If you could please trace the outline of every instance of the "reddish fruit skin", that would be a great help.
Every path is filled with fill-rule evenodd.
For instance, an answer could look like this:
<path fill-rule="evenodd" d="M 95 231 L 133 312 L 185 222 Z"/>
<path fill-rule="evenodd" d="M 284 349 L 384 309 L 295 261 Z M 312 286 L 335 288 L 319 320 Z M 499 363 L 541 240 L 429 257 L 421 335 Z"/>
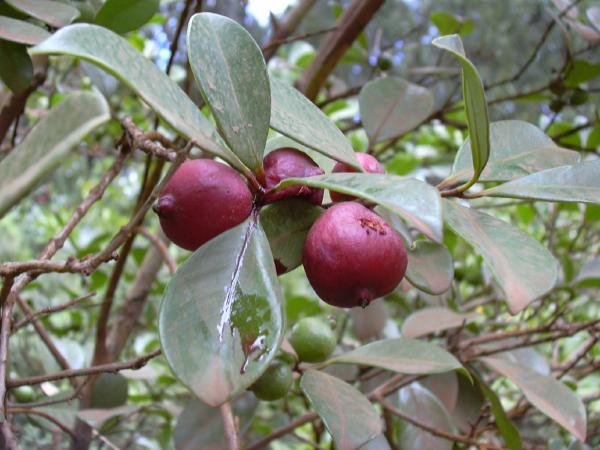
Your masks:
<path fill-rule="evenodd" d="M 252 207 L 252 195 L 246 183 L 238 173 L 227 165 L 208 159 L 188 160 L 180 166 L 166 185 L 153 209 L 159 216 L 162 229 L 171 241 L 182 248 L 192 251 L 221 233 L 241 223 L 250 215 Z"/>
<path fill-rule="evenodd" d="M 265 175 L 265 187 L 267 191 L 264 198 L 265 203 L 269 203 L 286 198 L 293 197 L 300 197 L 313 204 L 317 205 L 321 205 L 324 193 L 323 189 L 312 188 L 307 186 L 293 186 L 287 187 L 276 192 L 267 192 L 284 179 L 295 177 L 309 177 L 324 174 L 323 170 L 306 154 L 296 149 L 289 147 L 283 147 L 270 152 L 264 159 L 263 163 Z"/>
<path fill-rule="evenodd" d="M 313 225 L 309 231 L 303 250 L 303 262 L 308 280 L 320 298 L 331 305 L 348 308 L 359 306 L 366 307 L 373 299 L 384 296 L 394 290 L 405 274 L 407 265 L 407 255 L 401 237 L 380 217 L 358 202 L 343 202 L 330 207 Z"/>
<path fill-rule="evenodd" d="M 369 154 L 365 153 L 357 152 L 356 157 L 363 168 L 368 173 L 384 174 L 385 170 L 376 158 Z M 338 162 L 333 167 L 332 173 L 336 173 L 359 172 L 356 169 L 344 163 Z M 351 196 L 333 191 L 330 191 L 330 195 L 333 202 L 351 201 L 356 200 L 356 197 Z"/>

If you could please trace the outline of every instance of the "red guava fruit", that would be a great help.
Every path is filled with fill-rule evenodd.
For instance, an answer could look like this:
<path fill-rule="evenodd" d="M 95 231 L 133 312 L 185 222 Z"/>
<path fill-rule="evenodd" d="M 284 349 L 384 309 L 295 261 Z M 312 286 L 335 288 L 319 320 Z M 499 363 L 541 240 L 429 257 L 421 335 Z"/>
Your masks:
<path fill-rule="evenodd" d="M 357 306 L 366 307 L 372 300 L 392 292 L 404 277 L 407 266 L 407 255 L 400 235 L 379 216 L 358 202 L 342 202 L 330 207 L 313 225 L 309 231 L 303 250 L 303 263 L 309 282 L 321 299 L 334 306 L 349 308 Z"/>
<path fill-rule="evenodd" d="M 369 154 L 365 153 L 357 152 L 356 157 L 366 173 L 384 174 L 385 170 L 376 158 Z M 333 202 L 353 201 L 358 199 L 355 197 L 333 191 L 330 191 L 330 195 Z M 338 162 L 333 167 L 332 173 L 358 172 L 358 170 L 344 163 Z"/>
<path fill-rule="evenodd" d="M 296 149 L 289 147 L 283 147 L 270 152 L 264 159 L 263 163 L 265 176 L 265 188 L 267 191 L 264 198 L 264 203 L 269 203 L 291 197 L 299 197 L 315 205 L 321 205 L 324 193 L 323 189 L 314 188 L 302 185 L 290 186 L 277 191 L 269 191 L 281 181 L 288 178 L 301 178 L 314 176 L 324 174 L 323 170 L 306 154 Z"/>
<path fill-rule="evenodd" d="M 225 164 L 209 159 L 188 160 L 179 167 L 165 187 L 153 209 L 158 214 L 163 231 L 172 242 L 185 249 L 193 251 L 214 237 L 244 221 L 251 214 L 253 198 L 249 188 L 240 174 Z"/>

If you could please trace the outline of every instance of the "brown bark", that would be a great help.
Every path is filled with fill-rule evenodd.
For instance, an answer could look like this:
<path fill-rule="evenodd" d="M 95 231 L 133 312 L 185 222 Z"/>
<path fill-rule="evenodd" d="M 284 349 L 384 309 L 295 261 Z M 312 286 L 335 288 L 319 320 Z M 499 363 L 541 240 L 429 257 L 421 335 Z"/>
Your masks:
<path fill-rule="evenodd" d="M 302 21 L 316 2 L 316 0 L 300 0 L 296 6 L 286 15 L 282 22 L 275 27 L 269 41 L 264 46 L 263 54 L 266 61 L 269 61 L 276 53 L 278 49 L 285 41 L 298 27 Z"/>
<path fill-rule="evenodd" d="M 304 73 L 299 83 L 299 88 L 310 101 L 315 99 L 320 89 L 341 58 L 380 7 L 382 6 L 385 0 L 353 0 L 336 24 L 335 30 L 329 33 L 319 48 L 317 54 L 309 67 Z"/>
<path fill-rule="evenodd" d="M 10 127 L 24 110 L 28 98 L 45 80 L 45 72 L 36 75 L 33 80 L 32 84 L 22 92 L 9 94 L 8 98 L 5 101 L 0 110 L 0 144 L 3 142 Z"/>
<path fill-rule="evenodd" d="M 163 258 L 160 251 L 156 246 L 152 246 L 148 251 L 143 261 L 130 292 L 114 321 L 108 335 L 108 349 L 109 353 L 113 359 L 119 355 L 137 324 L 146 304 L 149 292 L 163 263 Z"/>

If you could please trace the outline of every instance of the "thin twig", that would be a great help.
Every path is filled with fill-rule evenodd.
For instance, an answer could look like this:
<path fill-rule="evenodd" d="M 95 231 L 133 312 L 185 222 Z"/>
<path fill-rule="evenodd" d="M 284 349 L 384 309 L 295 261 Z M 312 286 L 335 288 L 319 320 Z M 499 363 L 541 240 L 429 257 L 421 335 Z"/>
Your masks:
<path fill-rule="evenodd" d="M 274 440 L 291 432 L 295 429 L 307 423 L 317 419 L 318 415 L 314 412 L 309 412 L 297 418 L 286 425 L 272 432 L 268 435 L 251 445 L 244 450 L 259 450 L 265 448 L 268 444 Z"/>
<path fill-rule="evenodd" d="M 468 445 L 472 445 L 485 448 L 489 450 L 501 450 L 501 447 L 497 447 L 487 443 L 481 443 L 474 439 L 464 436 L 453 434 L 426 424 L 417 420 L 412 416 L 405 413 L 383 397 L 376 397 L 376 401 L 381 404 L 384 408 L 405 421 L 434 435 L 452 442 L 460 442 Z"/>
<path fill-rule="evenodd" d="M 44 407 L 62 403 L 67 403 L 79 397 L 83 389 L 89 381 L 89 377 L 80 384 L 77 387 L 73 392 L 73 393 L 65 397 L 61 398 L 44 401 L 37 402 L 33 403 L 29 403 L 22 405 L 13 405 L 9 404 L 8 408 L 12 407 L 21 406 L 25 407 L 32 408 Z"/>
<path fill-rule="evenodd" d="M 240 446 L 239 437 L 231 405 L 228 401 L 220 407 L 221 416 L 223 421 L 224 429 L 225 436 L 229 450 L 240 450 Z"/>
<path fill-rule="evenodd" d="M 150 232 L 149 230 L 139 225 L 134 231 L 142 235 L 148 239 L 157 249 L 160 253 L 163 259 L 169 270 L 170 274 L 174 274 L 177 269 L 177 265 L 174 259 L 171 254 L 170 254 L 166 243 L 159 237 Z"/>
<path fill-rule="evenodd" d="M 116 372 L 127 369 L 138 370 L 147 364 L 147 362 L 161 354 L 161 350 L 157 349 L 149 353 L 128 361 L 112 363 L 94 366 L 87 368 L 66 370 L 49 374 L 17 379 L 11 379 L 7 380 L 7 387 L 13 388 L 25 385 L 34 385 L 49 381 L 59 380 L 77 377 L 102 373 L 109 373 Z"/>
<path fill-rule="evenodd" d="M 47 315 L 65 310 L 79 303 L 96 295 L 96 292 L 91 292 L 87 294 L 79 297 L 78 297 L 67 302 L 59 305 L 47 307 L 40 310 L 34 312 L 30 315 L 18 322 L 13 325 L 12 330 L 13 333 L 19 329 L 29 324 L 29 323 L 43 315 Z"/>
<path fill-rule="evenodd" d="M 51 422 L 57 426 L 63 431 L 68 434 L 73 438 L 76 438 L 74 431 L 50 414 L 46 412 L 34 409 L 22 407 L 13 407 L 8 410 L 9 413 L 16 414 L 21 414 L 36 415 L 42 417 L 47 420 Z"/>
<path fill-rule="evenodd" d="M 328 28 L 322 29 L 304 33 L 275 41 L 270 42 L 263 47 L 263 51 L 267 50 L 275 46 L 279 47 L 280 45 L 292 43 L 296 41 L 304 39 L 333 31 L 337 30 L 337 27 L 330 27 Z"/>
<path fill-rule="evenodd" d="M 267 62 L 275 55 L 279 47 L 284 44 L 289 37 L 297 28 L 317 1 L 315 0 L 301 0 L 289 11 L 280 23 L 273 23 L 274 27 L 271 38 L 263 47 L 263 56 Z"/>
<path fill-rule="evenodd" d="M 527 70 L 535 60 L 540 50 L 546 41 L 551 31 L 557 23 L 557 20 L 552 20 L 547 26 L 536 45 L 533 51 L 523 65 L 511 76 L 501 80 L 492 83 L 486 86 L 485 89 L 490 89 L 502 85 L 517 81 Z M 558 19 L 560 19 L 566 15 L 571 9 L 581 2 L 581 0 L 576 0 L 558 14 Z"/>

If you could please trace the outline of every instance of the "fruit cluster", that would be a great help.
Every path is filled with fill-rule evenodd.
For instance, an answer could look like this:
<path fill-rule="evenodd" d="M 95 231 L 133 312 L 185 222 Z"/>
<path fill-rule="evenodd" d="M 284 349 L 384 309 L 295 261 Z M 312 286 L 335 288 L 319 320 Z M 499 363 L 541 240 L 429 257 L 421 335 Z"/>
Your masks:
<path fill-rule="evenodd" d="M 175 173 L 164 189 L 154 208 L 159 217 L 162 228 L 169 239 L 182 248 L 193 251 L 219 234 L 243 222 L 250 214 L 253 208 L 288 198 L 300 198 L 314 205 L 321 205 L 324 193 L 323 189 L 300 185 L 274 189 L 282 180 L 293 177 L 309 177 L 324 174 L 323 170 L 306 154 L 294 148 L 284 147 L 271 152 L 263 159 L 264 175 L 261 188 L 252 193 L 243 177 L 229 166 L 213 160 L 201 159 L 186 161 Z M 348 308 L 358 306 L 366 307 L 372 300 L 390 293 L 400 282 L 406 271 L 407 257 L 401 237 L 394 229 L 372 210 L 372 206 L 353 197 L 332 191 L 331 196 L 333 202 L 315 222 L 309 231 L 304 245 L 302 259 L 308 280 L 320 298 L 331 305 Z M 357 159 L 367 173 L 385 173 L 381 164 L 370 154 L 356 153 Z M 332 172 L 355 172 L 354 168 L 338 162 Z"/>

